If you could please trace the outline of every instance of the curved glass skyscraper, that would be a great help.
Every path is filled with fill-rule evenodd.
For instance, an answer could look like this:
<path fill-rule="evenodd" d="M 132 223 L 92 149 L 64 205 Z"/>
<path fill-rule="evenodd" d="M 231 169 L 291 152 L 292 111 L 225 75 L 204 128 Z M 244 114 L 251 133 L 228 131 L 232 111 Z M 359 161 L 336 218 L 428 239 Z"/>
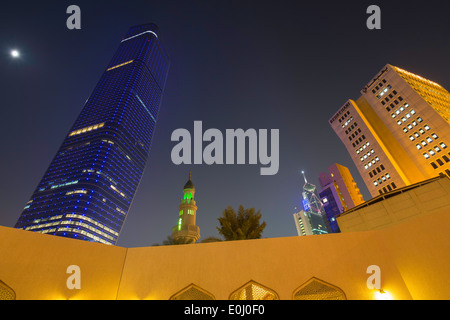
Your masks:
<path fill-rule="evenodd" d="M 130 28 L 85 105 L 18 220 L 16 228 L 72 238 L 115 245 L 145 168 L 158 115 L 169 66 L 169 59 L 160 41 L 158 28 L 153 23 Z"/>

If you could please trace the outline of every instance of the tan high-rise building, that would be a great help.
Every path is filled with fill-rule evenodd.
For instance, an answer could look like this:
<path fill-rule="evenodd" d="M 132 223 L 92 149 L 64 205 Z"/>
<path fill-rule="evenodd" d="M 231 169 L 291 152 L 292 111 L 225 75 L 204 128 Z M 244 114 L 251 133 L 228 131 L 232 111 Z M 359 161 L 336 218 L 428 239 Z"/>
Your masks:
<path fill-rule="evenodd" d="M 329 121 L 334 130 L 346 147 L 369 190 L 372 197 L 443 174 L 450 176 L 450 150 L 448 146 L 450 142 L 450 93 L 439 84 L 394 66 L 387 64 L 361 91 L 361 97 L 355 101 L 349 99 Z"/>

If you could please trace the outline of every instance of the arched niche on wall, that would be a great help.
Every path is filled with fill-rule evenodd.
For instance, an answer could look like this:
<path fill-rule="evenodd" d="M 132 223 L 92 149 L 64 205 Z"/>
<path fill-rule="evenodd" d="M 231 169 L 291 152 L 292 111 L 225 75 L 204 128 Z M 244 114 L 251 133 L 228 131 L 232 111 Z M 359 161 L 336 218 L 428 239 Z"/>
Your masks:
<path fill-rule="evenodd" d="M 293 300 L 347 300 L 346 296 L 343 290 L 338 287 L 319 279 L 315 277 L 313 277 L 307 281 L 295 290 L 293 294 Z"/>
<path fill-rule="evenodd" d="M 192 283 L 171 296 L 169 300 L 215 300 L 215 297 L 211 293 L 196 285 Z"/>

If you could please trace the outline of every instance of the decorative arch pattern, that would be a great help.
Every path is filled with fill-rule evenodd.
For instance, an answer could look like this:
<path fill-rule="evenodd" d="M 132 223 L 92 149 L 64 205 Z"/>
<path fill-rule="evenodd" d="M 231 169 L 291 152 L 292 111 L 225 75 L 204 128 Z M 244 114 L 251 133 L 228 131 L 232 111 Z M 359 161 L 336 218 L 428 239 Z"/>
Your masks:
<path fill-rule="evenodd" d="M 215 300 L 215 297 L 211 293 L 192 283 L 178 292 L 171 296 L 169 300 Z"/>
<path fill-rule="evenodd" d="M 14 300 L 16 299 L 16 295 L 13 289 L 8 286 L 2 281 L 0 279 L 0 300 Z"/>
<path fill-rule="evenodd" d="M 345 293 L 339 287 L 335 286 L 317 278 L 313 277 L 307 281 L 294 291 L 293 296 L 293 300 L 347 300 Z"/>
<path fill-rule="evenodd" d="M 275 291 L 260 284 L 252 280 L 251 280 L 230 294 L 229 300 L 279 300 L 279 296 Z"/>

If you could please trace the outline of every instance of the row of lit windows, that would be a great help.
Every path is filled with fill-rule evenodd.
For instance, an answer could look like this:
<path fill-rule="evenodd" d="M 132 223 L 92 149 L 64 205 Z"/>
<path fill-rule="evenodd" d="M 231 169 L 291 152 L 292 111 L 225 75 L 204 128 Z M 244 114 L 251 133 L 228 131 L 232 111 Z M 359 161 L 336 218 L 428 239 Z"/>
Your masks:
<path fill-rule="evenodd" d="M 351 116 L 342 126 L 342 128 L 344 128 L 351 123 L 352 120 L 353 122 L 353 117 Z"/>
<path fill-rule="evenodd" d="M 26 227 L 24 230 L 33 230 L 37 229 L 44 228 L 51 226 L 59 225 L 60 223 L 60 221 L 55 221 L 57 222 L 50 222 L 42 224 L 35 225 Z"/>
<path fill-rule="evenodd" d="M 67 195 L 78 194 L 87 194 L 87 191 L 83 189 L 79 189 L 81 190 L 76 190 L 70 191 L 65 194 L 67 197 Z"/>
<path fill-rule="evenodd" d="M 409 121 L 407 120 L 411 118 L 411 116 L 416 114 L 416 113 L 413 109 L 409 112 L 411 113 L 406 113 L 405 116 L 402 117 L 400 121 L 399 119 L 397 122 L 398 125 L 402 125 L 402 123 L 407 121 Z M 421 118 L 419 117 L 417 120 L 420 122 L 422 122 Z"/>
<path fill-rule="evenodd" d="M 59 232 L 73 232 L 73 233 L 85 235 L 87 237 L 97 242 L 104 243 L 102 244 L 112 245 L 113 243 L 106 241 L 103 239 L 88 232 L 77 228 L 61 227 L 56 230 Z"/>
<path fill-rule="evenodd" d="M 428 150 L 428 153 L 426 152 L 423 154 L 426 159 L 429 159 L 430 157 L 435 155 L 436 153 L 437 152 L 441 152 L 441 149 L 439 147 L 435 146 L 434 148 L 436 151 L 436 152 L 432 150 Z M 443 143 L 441 143 L 441 147 L 444 149 L 448 147 Z M 448 162 L 446 158 L 448 157 L 444 155 L 444 157 L 443 155 L 445 161 Z M 439 162 L 439 159 L 435 160 Z M 441 163 L 438 164 L 442 165 Z"/>
<path fill-rule="evenodd" d="M 378 100 L 379 99 L 382 97 L 392 88 L 391 85 L 387 85 L 377 96 Z"/>
<path fill-rule="evenodd" d="M 70 218 L 74 218 L 81 219 L 93 224 L 98 227 L 99 227 L 112 234 L 118 236 L 119 234 L 119 233 L 108 227 L 100 223 L 89 217 L 77 214 L 66 214 L 65 217 Z"/>
<path fill-rule="evenodd" d="M 65 201 L 66 197 L 63 192 L 58 194 L 53 194 L 42 197 L 37 197 L 38 200 L 33 203 L 34 207 L 28 210 L 28 214 L 24 215 L 28 217 L 45 214 L 46 212 L 50 212 L 57 211 L 57 208 L 62 208 L 66 210 L 69 210 L 68 204 L 69 205 L 75 201 L 71 200 L 66 200 Z M 107 216 L 111 213 L 116 221 L 122 222 L 123 218 L 119 217 L 111 212 L 114 210 L 124 214 L 125 211 L 121 209 L 111 201 L 113 208 L 106 204 L 106 200 L 99 192 L 100 198 L 97 197 L 93 190 L 91 193 L 95 196 L 89 195 L 88 197 L 85 209 L 86 210 L 88 205 L 90 201 L 94 201 L 101 202 L 103 206 L 107 206 L 106 211 L 99 207 L 99 212 L 94 214 L 98 214 L 103 218 L 117 226 L 117 224 L 110 220 L 105 217 L 102 212 L 106 212 Z M 36 220 L 36 218 L 33 223 L 39 222 L 39 219 L 45 221 L 49 218 L 42 219 L 42 217 Z M 80 203 L 80 200 L 76 200 L 75 203 Z M 79 198 L 84 194 L 78 194 Z M 97 205 L 93 204 L 94 208 L 97 208 Z M 54 210 L 50 208 L 56 208 Z M 40 200 L 43 198 L 45 200 Z M 92 200 L 90 199 L 95 198 Z"/>
<path fill-rule="evenodd" d="M 374 185 L 377 186 L 380 184 L 381 184 L 391 178 L 389 174 L 390 173 L 386 173 L 386 174 L 377 179 L 378 180 L 373 181 Z"/>
<path fill-rule="evenodd" d="M 52 220 L 59 219 L 63 217 L 62 215 L 56 215 L 58 216 L 53 216 L 45 218 L 40 218 L 36 219 L 31 223 L 35 223 L 44 222 L 48 220 Z M 118 224 L 108 219 L 104 216 L 103 216 L 101 212 L 105 210 L 100 208 L 99 212 L 95 214 L 100 218 L 104 219 L 110 223 L 112 223 L 116 226 L 118 227 Z M 87 211 L 87 206 L 89 205 L 91 197 L 93 196 L 89 196 L 89 201 L 85 202 L 87 203 L 80 206 L 82 206 L 84 211 Z M 120 208 L 116 206 L 115 210 L 126 216 L 126 212 Z M 123 223 L 123 218 L 119 218 L 115 215 L 113 215 L 119 223 Z M 49 205 L 45 206 L 44 204 L 44 206 L 33 208 L 36 210 L 50 207 Z M 64 203 L 59 202 L 61 203 L 55 203 L 51 205 L 57 207 Z M 76 209 L 78 205 L 78 203 L 81 203 L 80 200 L 76 200 L 76 202 L 77 206 L 73 207 Z M 74 213 L 70 214 L 68 214 L 67 217 L 75 217 Z M 40 214 L 47 212 L 45 211 L 41 211 L 39 212 L 34 214 Z M 102 201 L 103 201 L 104 205 L 106 205 L 106 200 L 104 197 Z M 105 230 L 108 230 L 108 227 L 107 227 L 102 224 L 101 226 L 104 226 Z M 67 211 L 70 208 L 66 206 L 64 207 Z M 30 216 L 34 213 L 31 213 L 26 216 Z M 40 204 L 39 202 L 35 205 L 37 206 Z M 109 214 L 107 209 L 105 213 Z M 35 229 L 39 227 L 34 227 L 31 229 Z M 71 204 L 69 200 L 67 204 Z M 96 201 L 100 201 L 101 200 L 95 199 Z M 97 205 L 94 205 L 95 208 L 97 208 Z M 84 219 L 90 219 L 86 217 L 85 217 Z M 55 199 L 58 200 L 59 198 Z M 82 195 L 81 193 L 80 196 Z"/>
<path fill-rule="evenodd" d="M 116 65 L 107 69 L 106 71 L 109 71 L 123 66 L 129 64 L 133 62 L 133 60 L 129 60 L 129 61 Z"/>
<path fill-rule="evenodd" d="M 360 157 L 361 162 L 362 162 L 372 155 L 373 153 L 374 155 L 374 151 L 372 148 L 371 150 L 367 152 L 367 153 Z M 379 159 L 374 159 L 377 161 L 379 161 Z M 378 158 L 377 156 L 376 158 Z"/>
<path fill-rule="evenodd" d="M 70 136 L 78 135 L 83 133 L 93 131 L 91 130 L 96 130 L 103 127 L 106 124 L 103 122 L 98 124 L 93 125 L 80 129 L 72 131 L 69 135 Z"/>
<path fill-rule="evenodd" d="M 439 146 L 435 145 L 434 148 L 435 152 L 439 152 L 441 151 L 439 147 L 440 146 L 443 149 L 447 148 L 447 145 L 445 143 L 441 142 L 440 144 L 439 142 Z M 427 146 L 427 143 L 423 140 L 422 139 L 421 144 L 416 144 L 416 146 L 418 150 L 422 149 L 422 146 Z M 433 150 L 431 149 L 430 148 L 429 153 L 433 156 L 435 154 Z M 432 142 L 432 140 L 431 138 L 427 138 L 431 140 L 431 141 L 428 142 Z M 427 158 L 426 155 L 425 157 Z"/>
<path fill-rule="evenodd" d="M 114 240 L 114 238 L 108 234 L 102 231 L 83 222 L 78 221 L 64 220 L 62 222 L 61 220 L 61 225 L 68 225 L 79 226 L 90 230 L 108 239 L 113 240 Z"/>
<path fill-rule="evenodd" d="M 409 138 L 412 142 L 413 141 L 421 136 L 420 134 L 424 134 L 426 132 L 422 129 L 419 129 L 419 132 L 421 133 L 415 132 L 414 131 L 413 135 L 410 135 Z M 432 133 L 431 136 L 432 138 L 436 139 L 440 138 L 434 133 Z M 427 141 L 430 140 L 429 142 L 432 142 L 432 140 L 430 137 L 426 137 Z"/>

